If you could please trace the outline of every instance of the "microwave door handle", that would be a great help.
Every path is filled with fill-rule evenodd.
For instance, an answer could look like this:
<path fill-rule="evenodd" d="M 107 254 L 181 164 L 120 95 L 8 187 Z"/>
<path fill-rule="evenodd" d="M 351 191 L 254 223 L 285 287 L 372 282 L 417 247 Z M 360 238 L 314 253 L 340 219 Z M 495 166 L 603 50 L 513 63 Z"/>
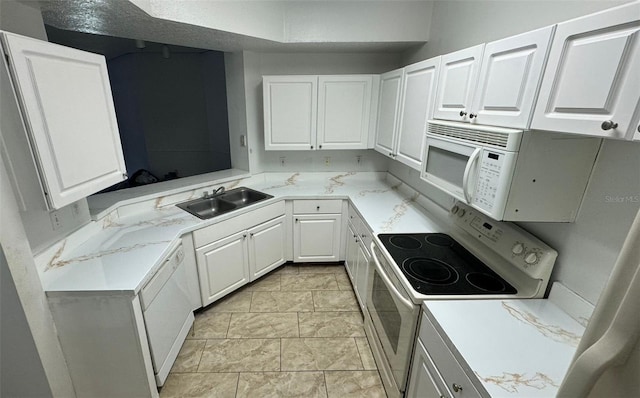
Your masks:
<path fill-rule="evenodd" d="M 463 187 L 462 185 L 463 194 L 467 203 L 467 204 L 471 205 L 472 199 L 471 195 L 468 190 L 469 179 L 471 172 L 471 170 L 479 158 L 479 157 L 483 149 L 479 147 L 474 150 L 467 163 L 464 171 L 463 178 Z"/>
<path fill-rule="evenodd" d="M 384 271 L 378 260 L 374 251 L 375 244 L 372 242 L 370 245 L 371 252 L 375 267 L 379 274 L 385 284 L 398 299 L 410 310 L 414 310 L 415 306 L 414 303 L 407 299 L 398 291 Z"/>

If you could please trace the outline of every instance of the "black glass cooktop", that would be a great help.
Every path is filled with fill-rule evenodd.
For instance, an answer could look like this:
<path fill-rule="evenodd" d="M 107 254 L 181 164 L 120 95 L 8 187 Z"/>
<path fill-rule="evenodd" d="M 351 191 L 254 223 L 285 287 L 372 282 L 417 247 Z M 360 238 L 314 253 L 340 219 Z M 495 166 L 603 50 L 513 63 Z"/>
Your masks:
<path fill-rule="evenodd" d="M 418 293 L 428 295 L 467 295 L 516 294 L 517 290 L 452 238 L 448 235 L 439 233 L 423 234 L 379 234 L 378 237 L 412 286 Z"/>

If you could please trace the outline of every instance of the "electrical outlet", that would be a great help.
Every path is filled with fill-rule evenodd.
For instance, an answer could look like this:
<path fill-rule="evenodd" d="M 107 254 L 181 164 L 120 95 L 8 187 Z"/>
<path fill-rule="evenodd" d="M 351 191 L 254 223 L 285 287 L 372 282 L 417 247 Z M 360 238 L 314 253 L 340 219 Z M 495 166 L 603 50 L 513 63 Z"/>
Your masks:
<path fill-rule="evenodd" d="M 53 229 L 53 230 L 57 230 L 61 228 L 62 228 L 62 222 L 58 211 L 56 210 L 55 210 L 50 212 L 50 217 Z"/>
<path fill-rule="evenodd" d="M 244 135 L 240 135 L 240 143 L 241 147 L 246 147 L 247 143 L 246 142 L 246 136 Z"/>
<path fill-rule="evenodd" d="M 327 156 L 325 158 L 325 166 L 329 166 L 330 165 L 330 161 L 331 157 Z"/>
<path fill-rule="evenodd" d="M 285 165 L 285 158 L 286 157 L 282 156 L 279 158 L 280 160 L 281 167 L 284 167 Z"/>

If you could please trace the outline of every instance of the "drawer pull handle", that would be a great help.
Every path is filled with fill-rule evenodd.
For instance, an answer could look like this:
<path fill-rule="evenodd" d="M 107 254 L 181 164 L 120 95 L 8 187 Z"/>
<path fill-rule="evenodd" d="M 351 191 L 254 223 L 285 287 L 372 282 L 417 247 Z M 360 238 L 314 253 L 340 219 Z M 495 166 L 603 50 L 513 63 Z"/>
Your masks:
<path fill-rule="evenodd" d="M 452 387 L 454 391 L 455 392 L 459 392 L 463 390 L 463 387 L 455 383 L 454 384 L 453 382 Z"/>
<path fill-rule="evenodd" d="M 462 109 L 459 113 L 460 117 L 463 117 L 467 115 L 467 114 L 468 113 L 463 110 Z"/>

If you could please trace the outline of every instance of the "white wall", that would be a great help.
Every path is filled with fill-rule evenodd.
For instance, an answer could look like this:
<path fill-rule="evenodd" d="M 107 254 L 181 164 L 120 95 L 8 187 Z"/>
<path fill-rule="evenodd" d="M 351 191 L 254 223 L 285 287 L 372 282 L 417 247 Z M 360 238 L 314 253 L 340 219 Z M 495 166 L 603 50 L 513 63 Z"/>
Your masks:
<path fill-rule="evenodd" d="M 262 75 L 359 74 L 379 73 L 394 69 L 398 66 L 398 55 L 393 53 L 386 54 L 376 53 L 265 53 L 244 52 L 246 110 L 247 114 L 247 128 L 250 141 L 250 165 L 252 174 L 264 171 L 336 171 L 340 170 L 351 171 L 387 171 L 388 160 L 376 152 L 368 150 L 353 151 L 264 151 L 263 103 L 262 96 Z M 283 167 L 281 157 L 285 158 Z M 360 155 L 360 164 L 356 161 Z M 328 166 L 326 157 L 330 157 Z"/>
<path fill-rule="evenodd" d="M 236 52 L 234 53 L 225 53 L 225 66 L 227 97 L 227 102 L 229 129 L 229 143 L 232 168 L 249 171 L 249 156 L 248 147 L 241 145 L 241 136 L 247 136 L 247 111 L 245 93 L 245 83 L 244 52 Z"/>
<path fill-rule="evenodd" d="M 37 351 L 34 340 L 25 316 L 24 310 L 22 306 L 2 248 L 0 247 L 0 377 L 0 397 L 52 397 L 44 370 Z"/>
<path fill-rule="evenodd" d="M 292 43 L 341 42 L 423 42 L 428 40 L 430 19 L 429 17 L 433 3 L 429 1 L 356 1 L 350 0 L 324 2 L 308 1 L 212 1 L 193 0 L 186 2 L 179 2 L 148 0 L 131 0 L 135 4 L 153 17 L 278 42 Z"/>
<path fill-rule="evenodd" d="M 598 11 L 631 1 L 632 0 L 569 0 L 553 1 L 547 0 L 533 1 L 529 0 L 515 1 L 435 1 L 432 13 L 432 19 L 428 43 L 404 53 L 404 64 L 408 64 L 485 42 L 496 40 Z"/>

